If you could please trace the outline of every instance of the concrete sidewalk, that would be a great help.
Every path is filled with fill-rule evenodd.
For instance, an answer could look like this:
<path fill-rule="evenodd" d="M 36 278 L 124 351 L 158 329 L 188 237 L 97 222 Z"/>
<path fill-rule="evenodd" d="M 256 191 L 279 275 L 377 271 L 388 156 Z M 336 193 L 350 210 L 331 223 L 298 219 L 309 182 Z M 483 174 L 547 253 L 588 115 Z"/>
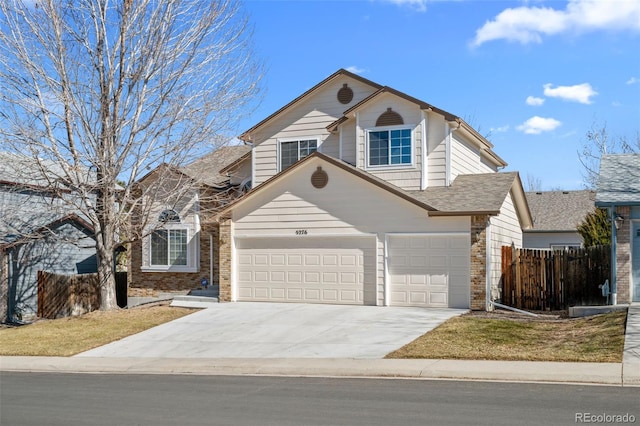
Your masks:
<path fill-rule="evenodd" d="M 231 375 L 259 375 L 282 376 L 361 377 L 431 379 L 457 379 L 494 381 L 550 382 L 615 385 L 629 385 L 622 381 L 622 363 L 577 363 L 498 361 L 432 360 L 366 359 L 298 359 L 220 359 L 198 358 L 185 359 L 163 358 L 137 358 L 57 357 L 53 358 L 39 357 L 0 357 L 0 371 L 67 373 L 152 374 Z"/>
<path fill-rule="evenodd" d="M 625 343 L 623 355 L 623 383 L 631 385 L 640 386 L 640 302 L 634 302 L 629 307 L 627 317 L 627 323 L 625 333 Z"/>

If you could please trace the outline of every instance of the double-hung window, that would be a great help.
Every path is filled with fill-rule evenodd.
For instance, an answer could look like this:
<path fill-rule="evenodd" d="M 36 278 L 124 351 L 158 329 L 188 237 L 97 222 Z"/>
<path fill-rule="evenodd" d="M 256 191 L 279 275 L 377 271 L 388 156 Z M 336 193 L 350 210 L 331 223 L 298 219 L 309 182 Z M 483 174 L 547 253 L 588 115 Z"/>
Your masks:
<path fill-rule="evenodd" d="M 188 241 L 188 233 L 187 229 L 163 229 L 153 231 L 151 238 L 151 266 L 187 266 Z"/>
<path fill-rule="evenodd" d="M 280 171 L 284 170 L 303 158 L 317 151 L 317 139 L 309 139 L 307 140 L 283 141 L 280 142 Z"/>
<path fill-rule="evenodd" d="M 368 166 L 374 166 L 403 165 L 408 165 L 412 164 L 412 144 L 411 129 L 391 129 L 387 130 L 372 130 L 368 132 Z"/>

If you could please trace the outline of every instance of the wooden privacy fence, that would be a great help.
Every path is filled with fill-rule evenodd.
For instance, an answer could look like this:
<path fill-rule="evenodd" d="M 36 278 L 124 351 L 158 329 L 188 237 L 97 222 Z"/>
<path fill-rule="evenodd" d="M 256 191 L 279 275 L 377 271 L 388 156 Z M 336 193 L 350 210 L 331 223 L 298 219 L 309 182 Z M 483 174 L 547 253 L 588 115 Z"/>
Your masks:
<path fill-rule="evenodd" d="M 38 271 L 38 317 L 51 319 L 76 315 L 99 309 L 101 299 L 99 282 L 97 273 L 90 274 L 70 275 L 55 274 L 42 271 Z"/>
<path fill-rule="evenodd" d="M 551 250 L 518 249 L 509 246 L 502 246 L 502 303 L 521 309 L 536 310 L 563 310 L 576 305 L 596 305 L 605 304 L 606 300 L 599 286 L 610 278 L 611 264 L 611 252 L 609 246 L 600 246 L 588 248 L 550 251 Z"/>

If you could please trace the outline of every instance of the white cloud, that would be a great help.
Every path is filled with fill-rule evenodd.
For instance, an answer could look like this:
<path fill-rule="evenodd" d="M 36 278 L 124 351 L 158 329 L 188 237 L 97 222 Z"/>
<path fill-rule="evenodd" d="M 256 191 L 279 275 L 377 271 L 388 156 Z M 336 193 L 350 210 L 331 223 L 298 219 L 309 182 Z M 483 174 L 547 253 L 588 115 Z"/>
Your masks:
<path fill-rule="evenodd" d="M 544 104 L 545 100 L 546 99 L 530 96 L 529 95 L 526 99 L 526 104 L 532 106 L 540 106 Z"/>
<path fill-rule="evenodd" d="M 383 1 L 399 5 L 406 5 L 411 7 L 420 12 L 425 12 L 427 8 L 426 7 L 429 0 L 383 0 Z"/>
<path fill-rule="evenodd" d="M 560 98 L 567 101 L 573 101 L 585 104 L 592 104 L 591 96 L 592 97 L 598 94 L 591 86 L 588 82 L 571 86 L 558 86 L 554 88 L 552 84 L 547 84 L 543 85 L 544 89 L 544 95 L 548 97 L 553 97 Z"/>
<path fill-rule="evenodd" d="M 640 79 L 639 79 L 635 77 L 631 77 L 627 82 L 626 80 L 626 84 L 629 85 L 640 83 Z"/>
<path fill-rule="evenodd" d="M 477 30 L 472 45 L 476 47 L 488 41 L 503 39 L 518 42 L 525 44 L 533 42 L 540 43 L 543 37 L 568 32 L 583 32 L 603 30 L 616 31 L 630 30 L 640 33 L 640 2 L 636 0 L 604 1 L 599 0 L 569 0 L 565 10 L 559 10 L 548 7 L 529 7 L 525 6 L 505 9 L 492 20 L 487 22 Z"/>
<path fill-rule="evenodd" d="M 523 132 L 526 134 L 539 134 L 543 132 L 550 131 L 554 130 L 562 124 L 561 122 L 555 119 L 551 118 L 546 118 L 535 116 L 530 118 L 521 125 L 517 127 L 518 130 Z"/>
<path fill-rule="evenodd" d="M 350 72 L 358 75 L 364 73 L 366 70 L 362 68 L 360 68 L 356 66 L 350 66 L 345 69 Z"/>
<path fill-rule="evenodd" d="M 490 131 L 492 133 L 503 133 L 508 131 L 510 127 L 509 125 L 506 125 L 495 128 L 491 128 Z"/>

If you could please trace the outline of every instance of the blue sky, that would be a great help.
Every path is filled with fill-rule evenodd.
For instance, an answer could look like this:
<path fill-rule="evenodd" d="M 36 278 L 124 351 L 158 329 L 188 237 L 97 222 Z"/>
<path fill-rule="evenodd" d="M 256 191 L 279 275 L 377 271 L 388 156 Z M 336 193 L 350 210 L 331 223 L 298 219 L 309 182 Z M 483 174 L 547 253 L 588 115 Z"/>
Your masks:
<path fill-rule="evenodd" d="M 543 189 L 583 189 L 582 167 L 577 156 L 589 129 L 606 124 L 609 136 L 635 138 L 640 130 L 640 0 L 504 1 L 388 0 L 330 1 L 304 1 L 246 0 L 245 8 L 255 29 L 254 40 L 257 52 L 266 65 L 264 100 L 256 111 L 242 123 L 241 131 L 249 128 L 340 68 L 346 68 L 380 84 L 389 86 L 462 117 L 495 144 L 495 151 L 510 164 L 506 170 L 518 170 L 525 185 L 529 178 L 539 179 Z"/>

